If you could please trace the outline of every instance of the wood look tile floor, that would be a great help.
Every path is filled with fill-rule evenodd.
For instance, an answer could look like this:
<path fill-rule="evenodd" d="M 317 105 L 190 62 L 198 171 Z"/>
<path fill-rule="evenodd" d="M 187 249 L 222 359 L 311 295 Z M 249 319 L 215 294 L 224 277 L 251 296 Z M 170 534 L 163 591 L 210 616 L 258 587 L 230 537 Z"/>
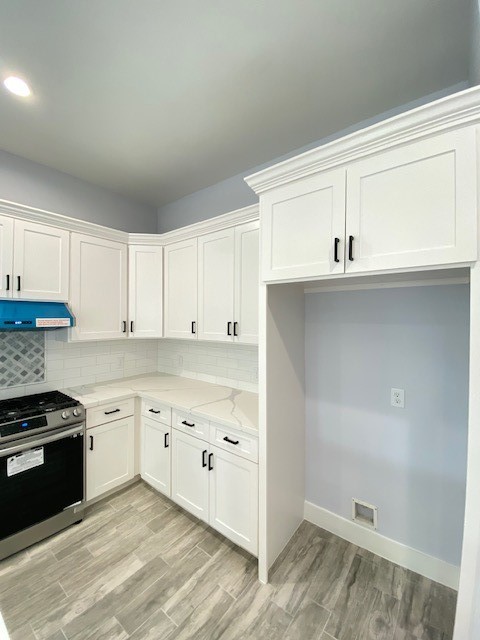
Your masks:
<path fill-rule="evenodd" d="M 256 560 L 142 483 L 138 483 L 90 508 L 84 522 L 0 563 L 0 609 L 12 640 L 233 640 L 449 640 L 452 636 L 456 596 L 455 592 L 354 546 L 316 526 L 304 522 L 274 567 L 269 585 L 257 582 Z"/>

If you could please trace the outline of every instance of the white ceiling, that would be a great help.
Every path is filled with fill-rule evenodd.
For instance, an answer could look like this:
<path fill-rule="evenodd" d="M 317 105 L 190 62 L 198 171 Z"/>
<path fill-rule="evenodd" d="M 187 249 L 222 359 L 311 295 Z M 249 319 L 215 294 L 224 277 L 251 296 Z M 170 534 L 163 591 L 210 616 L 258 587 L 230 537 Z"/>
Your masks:
<path fill-rule="evenodd" d="M 23 101 L 0 89 L 0 148 L 103 186 L 143 202 L 158 206 L 269 160 L 381 112 L 467 79 L 468 64 L 469 0 L 0 0 L 0 77 L 18 73 L 30 82 L 34 96 Z"/>

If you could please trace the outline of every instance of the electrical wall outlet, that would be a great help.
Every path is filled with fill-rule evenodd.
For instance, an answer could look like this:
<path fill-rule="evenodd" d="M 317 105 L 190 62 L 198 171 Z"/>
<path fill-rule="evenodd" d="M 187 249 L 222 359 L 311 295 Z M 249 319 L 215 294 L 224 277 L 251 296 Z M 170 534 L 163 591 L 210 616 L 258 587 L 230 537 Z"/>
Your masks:
<path fill-rule="evenodd" d="M 403 389 L 393 388 L 391 390 L 391 406 L 398 408 L 404 408 L 405 404 L 405 393 Z"/>

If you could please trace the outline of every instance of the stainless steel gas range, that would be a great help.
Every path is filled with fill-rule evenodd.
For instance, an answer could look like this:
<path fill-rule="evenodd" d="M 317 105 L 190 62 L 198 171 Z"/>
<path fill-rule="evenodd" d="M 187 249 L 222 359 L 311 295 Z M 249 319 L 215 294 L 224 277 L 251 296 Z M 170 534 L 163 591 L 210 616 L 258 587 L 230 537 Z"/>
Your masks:
<path fill-rule="evenodd" d="M 85 409 L 79 402 L 60 392 L 54 391 L 0 402 L 0 559 L 7 557 L 83 519 L 84 501 L 84 457 Z"/>

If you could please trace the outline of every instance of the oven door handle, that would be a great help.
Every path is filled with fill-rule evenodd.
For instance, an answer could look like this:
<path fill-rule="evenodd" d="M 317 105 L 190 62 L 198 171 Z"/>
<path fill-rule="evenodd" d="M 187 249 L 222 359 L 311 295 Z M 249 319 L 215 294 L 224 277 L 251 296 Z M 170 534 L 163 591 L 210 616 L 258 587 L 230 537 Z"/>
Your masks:
<path fill-rule="evenodd" d="M 48 444 L 49 443 L 60 440 L 75 434 L 83 434 L 84 430 L 83 424 L 82 425 L 59 431 L 49 436 L 41 437 L 35 439 L 28 442 L 23 442 L 13 446 L 4 449 L 0 447 L 0 457 L 2 457 Z"/>

